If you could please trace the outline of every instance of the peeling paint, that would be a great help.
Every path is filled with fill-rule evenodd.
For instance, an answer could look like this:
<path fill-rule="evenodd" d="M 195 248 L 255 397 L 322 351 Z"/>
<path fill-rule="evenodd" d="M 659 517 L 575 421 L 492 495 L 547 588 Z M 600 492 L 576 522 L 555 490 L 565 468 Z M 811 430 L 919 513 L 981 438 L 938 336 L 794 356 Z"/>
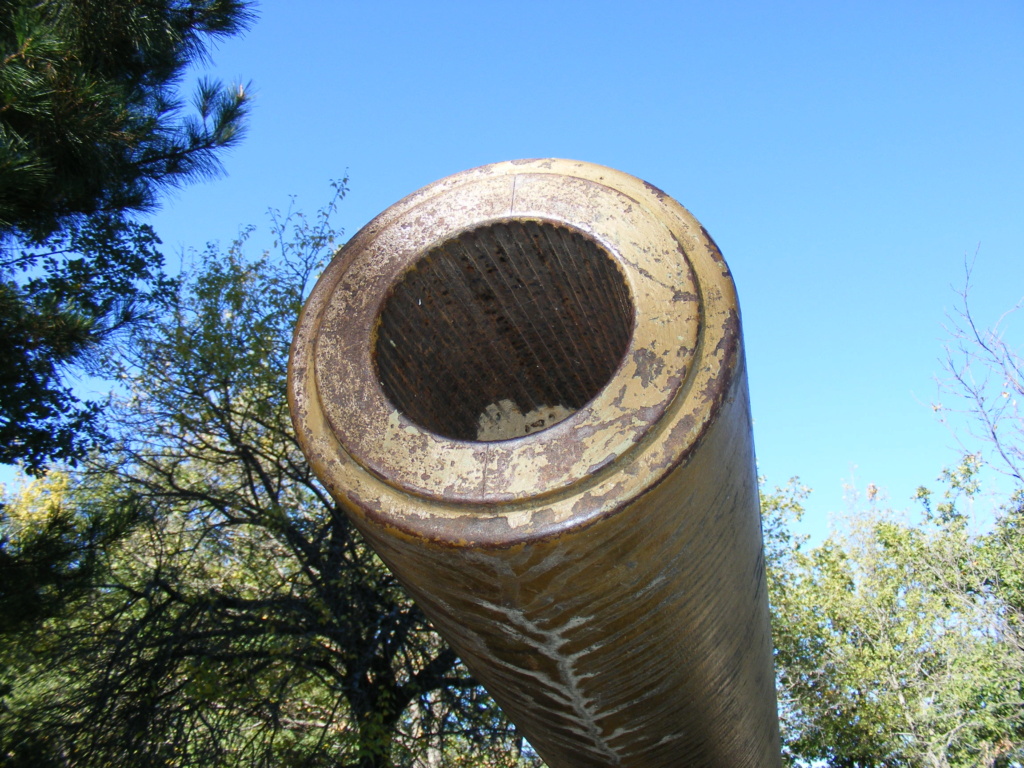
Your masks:
<path fill-rule="evenodd" d="M 300 444 L 331 494 L 552 768 L 592 765 L 769 768 L 780 764 L 746 376 L 735 288 L 716 245 L 689 212 L 657 188 L 617 171 L 584 163 L 546 159 L 494 164 L 441 180 L 393 205 L 355 235 L 328 266 L 303 309 L 293 342 L 288 396 Z M 391 326 L 385 305 L 402 280 L 433 279 L 434 298 L 413 293 Z M 466 374 L 487 391 L 464 419 L 474 430 L 465 437 L 446 435 L 447 413 L 474 395 Z M 467 319 L 481 323 L 508 351 L 483 363 L 489 344 L 475 344 L 463 328 Z M 565 267 L 577 254 L 606 259 L 613 269 L 587 283 L 578 269 Z M 491 378 L 454 359 L 463 352 L 486 367 L 522 361 Z M 415 418 L 416 398 L 443 397 L 460 391 L 454 400 L 427 403 L 432 427 Z M 582 359 L 611 361 L 596 388 Z M 509 426 L 519 414 L 515 429 L 482 443 L 477 427 Z M 517 302 L 528 292 L 547 306 L 519 312 Z M 377 344 L 407 348 L 382 364 Z M 455 334 L 440 355 L 432 345 L 447 328 Z M 617 314 L 621 335 L 608 331 L 607 312 Z M 410 365 L 416 354 L 433 356 L 428 366 Z M 501 259 L 526 259 L 502 272 Z M 567 413 L 540 413 L 553 402 Z"/>

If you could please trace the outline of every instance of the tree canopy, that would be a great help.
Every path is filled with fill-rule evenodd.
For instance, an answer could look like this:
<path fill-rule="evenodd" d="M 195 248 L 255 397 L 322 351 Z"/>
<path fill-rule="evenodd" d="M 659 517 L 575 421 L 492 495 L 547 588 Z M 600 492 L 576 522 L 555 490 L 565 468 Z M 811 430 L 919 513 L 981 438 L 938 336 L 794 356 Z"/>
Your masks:
<path fill-rule="evenodd" d="M 339 236 L 329 218 L 345 187 L 337 185 L 335 199 L 319 215 L 271 214 L 271 249 L 253 254 L 255 231 L 247 228 L 237 242 L 193 254 L 191 265 L 156 310 L 128 328 L 122 344 L 106 350 L 102 365 L 118 374 L 120 395 L 107 411 L 109 442 L 75 469 L 35 480 L 7 500 L 6 518 L 0 521 L 0 682 L 0 766 L 186 765 L 191 766 L 532 766 L 537 759 L 347 521 L 344 511 L 313 476 L 295 442 L 284 396 L 287 355 L 293 324 L 307 287 Z M 814 547 L 793 531 L 809 497 L 798 481 L 761 495 L 786 763 L 841 768 L 1014 768 L 1024 760 L 1024 492 L 1008 497 L 990 528 L 972 528 L 970 508 L 980 497 L 979 453 L 968 453 L 935 490 L 920 489 L 914 510 L 891 510 L 873 487 L 833 535 Z M 1000 430 L 989 430 L 993 457 L 1014 457 L 1018 432 L 1004 408 Z"/>
<path fill-rule="evenodd" d="M 252 18 L 248 3 L 236 0 L 4 0 L 0 5 L 0 141 L 0 238 L 13 232 L 30 241 L 44 240 L 75 218 L 102 212 L 110 214 L 153 207 L 160 187 L 184 183 L 215 171 L 218 152 L 238 141 L 247 102 L 244 90 L 201 81 L 195 99 L 196 115 L 182 117 L 178 87 L 187 68 L 206 56 L 214 39 L 239 33 Z"/>
<path fill-rule="evenodd" d="M 161 191 L 215 173 L 220 154 L 240 139 L 249 102 L 245 89 L 202 80 L 198 85 L 192 111 L 186 114 L 179 90 L 185 71 L 206 57 L 214 40 L 241 32 L 252 17 L 249 4 L 240 0 L 5 0 L 0 3 L 0 446 L 0 463 L 21 463 L 30 472 L 39 472 L 51 461 L 74 461 L 97 439 L 99 403 L 81 403 L 67 380 L 71 371 L 94 373 L 95 351 L 132 322 L 167 288 L 157 234 L 133 216 L 154 206 Z"/>
<path fill-rule="evenodd" d="M 313 476 L 295 442 L 284 396 L 287 353 L 293 324 L 310 281 L 340 235 L 329 220 L 345 186 L 319 215 L 271 214 L 272 249 L 253 254 L 252 229 L 227 247 L 209 246 L 180 278 L 167 278 L 156 232 L 135 217 L 154 206 L 164 190 L 216 173 L 222 153 L 240 139 L 250 100 L 245 88 L 200 80 L 190 111 L 178 93 L 185 73 L 208 56 L 214 41 L 243 31 L 253 14 L 244 0 L 0 0 L 0 463 L 17 463 L 35 479 L 0 501 L 0 766 L 342 766 L 349 768 L 468 766 L 523 768 L 541 763 L 350 525 L 342 509 Z M 813 547 L 792 531 L 809 497 L 798 481 L 761 495 L 786 762 L 840 768 L 1014 768 L 1024 764 L 1024 423 L 1016 407 L 1023 393 L 1021 357 L 971 316 L 965 291 L 946 360 L 954 395 L 961 396 L 981 442 L 1017 487 L 987 529 L 973 529 L 968 511 L 979 495 L 980 447 L 971 445 L 937 490 L 920 489 L 914 514 L 887 508 L 874 491 L 831 537 Z M 75 370 L 117 377 L 119 393 L 109 406 L 80 401 L 67 382 Z"/>
<path fill-rule="evenodd" d="M 311 275 L 328 253 L 335 236 L 324 211 L 317 217 L 274 215 L 273 232 L 278 254 L 249 255 L 248 232 L 228 248 L 203 251 L 162 314 L 137 327 L 115 361 L 125 393 L 108 413 L 114 442 L 89 459 L 69 483 L 62 474 L 38 481 L 12 505 L 11 541 L 22 547 L 35 541 L 25 517 L 87 529 L 118 524 L 122 535 L 97 547 L 92 586 L 37 632 L 22 632 L 6 649 L 8 694 L 0 710 L 0 743 L 6 743 L 9 765 L 321 765 L 375 768 L 397 765 L 531 765 L 512 728 L 349 523 L 343 511 L 313 476 L 295 441 L 284 391 L 292 327 Z"/>
<path fill-rule="evenodd" d="M 1024 572 L 1024 541 L 1021 537 L 1022 508 L 1019 497 L 1007 504 L 991 532 L 971 531 L 966 510 L 978 492 L 976 455 L 968 455 L 957 469 L 944 473 L 945 488 L 938 499 L 924 487 L 918 493 L 923 517 L 918 523 L 871 500 L 819 546 L 807 549 L 805 541 L 791 535 L 789 525 L 802 514 L 805 491 L 797 483 L 764 495 L 776 660 L 786 756 L 792 766 L 820 761 L 837 768 L 965 768 L 977 766 L 1009 768 L 1024 759 L 1024 630 L 1019 574 Z"/>

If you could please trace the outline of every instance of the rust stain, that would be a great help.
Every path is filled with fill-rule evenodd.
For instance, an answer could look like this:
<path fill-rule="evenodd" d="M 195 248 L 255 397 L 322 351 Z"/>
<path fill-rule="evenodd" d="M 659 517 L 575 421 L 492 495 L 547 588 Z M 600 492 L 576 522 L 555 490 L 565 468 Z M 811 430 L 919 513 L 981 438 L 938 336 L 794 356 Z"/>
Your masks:
<path fill-rule="evenodd" d="M 650 349 L 638 349 L 633 352 L 633 359 L 636 366 L 636 373 L 633 375 L 641 380 L 641 385 L 645 388 L 651 385 L 652 380 L 662 372 L 664 365 L 663 359 Z"/>
<path fill-rule="evenodd" d="M 709 254 L 713 260 L 720 264 L 725 265 L 725 261 L 718 246 L 714 240 L 704 227 L 702 224 L 700 230 L 710 247 L 709 250 Z"/>
<path fill-rule="evenodd" d="M 652 184 L 648 182 L 644 181 L 643 183 L 646 189 L 655 195 L 659 201 L 663 201 L 669 197 L 666 193 L 659 188 Z"/>
<path fill-rule="evenodd" d="M 742 339 L 734 288 L 718 247 L 699 223 L 659 188 L 615 171 L 582 162 L 525 159 L 474 169 L 428 186 L 374 218 L 336 257 L 312 293 L 293 340 L 288 396 L 299 441 L 327 489 L 552 768 L 590 764 L 659 767 L 723 765 L 778 768 L 779 755 Z M 529 416 L 528 435 L 487 442 L 444 431 L 452 412 L 478 395 L 479 401 L 458 418 L 474 429 L 487 405 L 507 400 L 525 414 L 560 406 L 568 413 L 563 421 Z M 604 253 L 615 269 L 596 280 L 587 270 Z M 386 315 L 404 280 L 411 286 L 397 315 Z M 404 349 L 382 355 L 379 346 L 391 343 Z M 445 332 L 452 338 L 438 349 L 430 345 Z M 458 244 L 443 252 L 432 250 L 438 242 Z M 608 370 L 592 376 L 595 359 Z"/>

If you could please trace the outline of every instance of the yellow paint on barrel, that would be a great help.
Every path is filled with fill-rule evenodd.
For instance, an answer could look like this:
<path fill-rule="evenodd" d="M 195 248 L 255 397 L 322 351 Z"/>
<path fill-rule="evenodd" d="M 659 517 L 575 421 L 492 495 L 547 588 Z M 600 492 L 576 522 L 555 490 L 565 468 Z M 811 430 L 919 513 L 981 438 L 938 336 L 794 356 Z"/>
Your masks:
<path fill-rule="evenodd" d="M 772 657 L 747 388 L 737 299 L 731 276 L 713 240 L 684 208 L 653 186 L 608 168 L 563 159 L 498 163 L 440 180 L 385 210 L 340 250 L 319 281 L 300 317 L 292 352 L 288 393 L 300 442 L 315 471 L 449 642 L 552 768 L 575 766 L 708 766 L 764 768 L 780 764 Z"/>

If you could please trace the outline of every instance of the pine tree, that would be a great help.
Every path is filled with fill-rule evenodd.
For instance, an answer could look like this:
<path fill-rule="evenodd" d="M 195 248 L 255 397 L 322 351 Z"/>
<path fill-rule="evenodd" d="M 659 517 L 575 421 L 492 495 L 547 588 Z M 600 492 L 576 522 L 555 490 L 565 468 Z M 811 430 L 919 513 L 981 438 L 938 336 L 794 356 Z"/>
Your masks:
<path fill-rule="evenodd" d="M 192 181 L 217 170 L 217 153 L 238 141 L 247 102 L 244 88 L 227 89 L 217 83 L 201 82 L 195 101 L 198 115 L 180 120 L 179 82 L 189 66 L 203 59 L 215 38 L 240 33 L 251 17 L 245 1 L 237 0 L 5 0 L 0 3 L 0 142 L 0 235 L 16 233 L 35 242 L 54 233 L 72 219 L 100 212 L 114 213 L 151 208 L 161 187 Z"/>
<path fill-rule="evenodd" d="M 240 140 L 248 105 L 246 90 L 202 80 L 194 99 L 195 113 L 184 116 L 179 84 L 187 68 L 205 59 L 215 39 L 240 33 L 253 17 L 247 0 L 0 0 L 0 463 L 20 463 L 35 474 L 54 461 L 75 461 L 98 435 L 98 405 L 80 402 L 65 382 L 69 369 L 89 369 L 103 343 L 131 322 L 166 286 L 157 236 L 134 216 L 155 206 L 161 191 L 216 173 L 220 153 Z"/>

